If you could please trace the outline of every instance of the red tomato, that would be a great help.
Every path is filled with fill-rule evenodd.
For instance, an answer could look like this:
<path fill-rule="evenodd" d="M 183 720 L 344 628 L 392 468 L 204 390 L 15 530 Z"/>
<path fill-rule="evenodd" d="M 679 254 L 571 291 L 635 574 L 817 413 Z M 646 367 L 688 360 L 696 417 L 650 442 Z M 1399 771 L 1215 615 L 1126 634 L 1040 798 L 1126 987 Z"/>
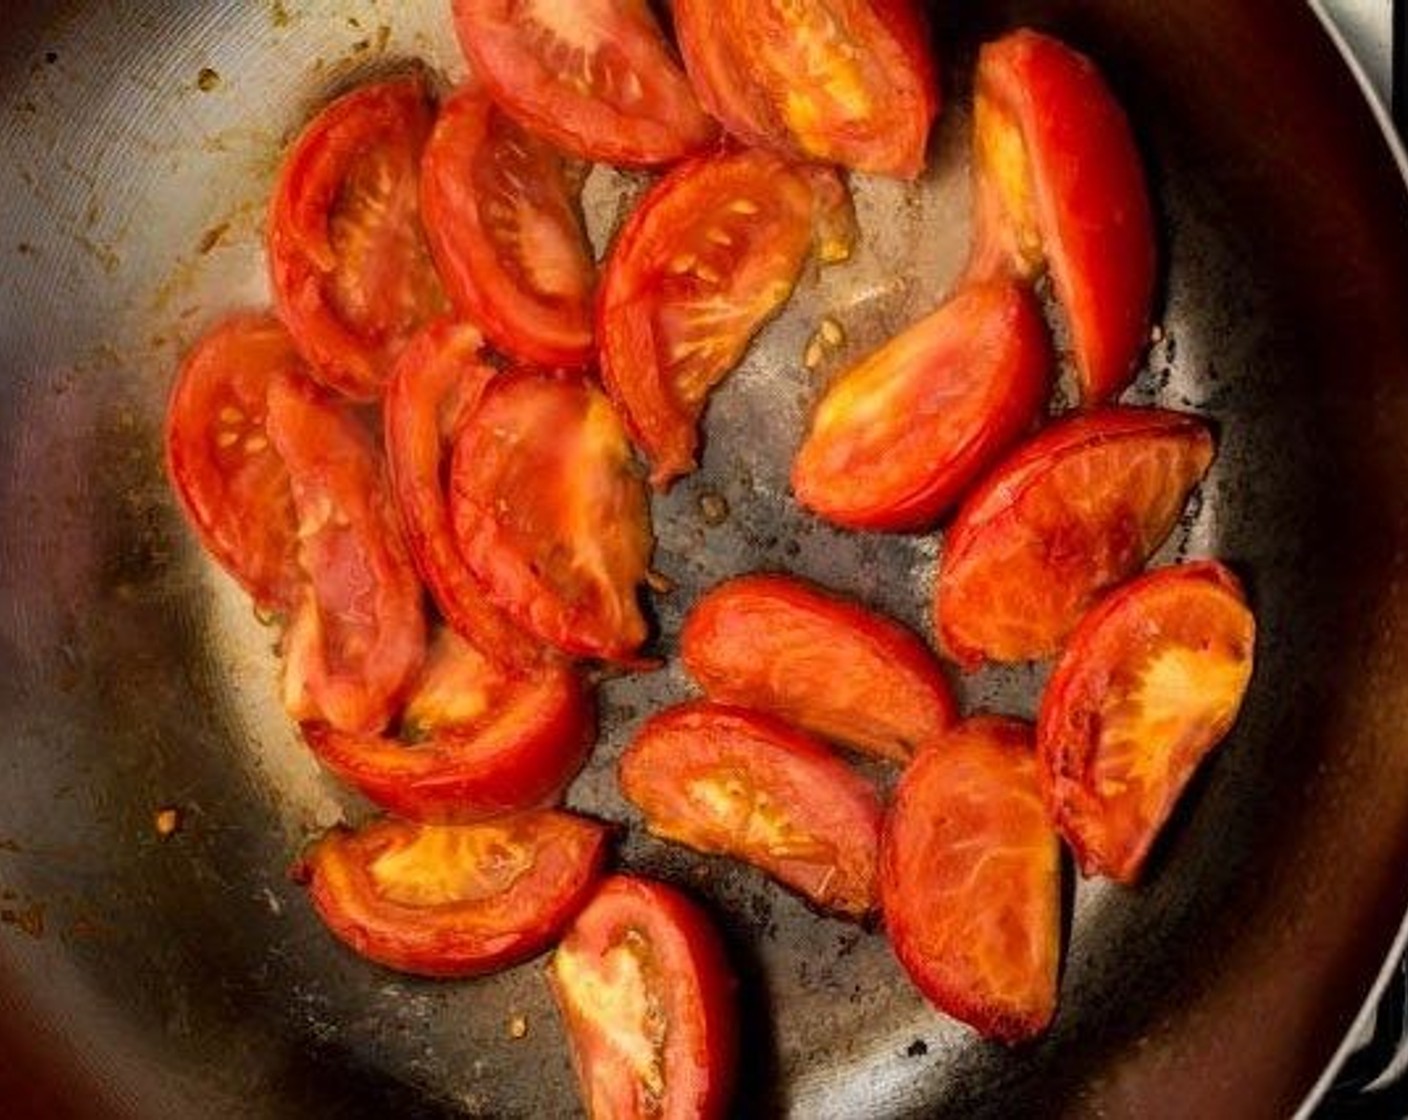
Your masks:
<path fill-rule="evenodd" d="M 460 42 L 475 74 L 487 85 L 496 102 L 521 124 L 568 153 L 593 161 L 629 165 L 648 165 L 673 161 L 713 143 L 718 129 L 701 108 L 645 0 L 527 0 L 453 0 L 454 19 Z"/>
<path fill-rule="evenodd" d="M 1083 618 L 1055 669 L 1043 698 L 1038 728 L 1041 787 L 1054 822 L 1074 848 L 1083 873 L 1134 883 L 1154 840 L 1197 767 L 1231 729 L 1253 671 L 1255 623 L 1236 578 L 1218 563 L 1200 562 L 1154 571 L 1117 590 Z"/>
<path fill-rule="evenodd" d="M 955 704 L 937 662 L 923 641 L 902 625 L 796 579 L 775 575 L 750 575 L 721 584 L 698 602 L 687 617 L 681 636 L 681 656 L 687 670 L 714 701 L 770 712 L 817 734 L 881 757 L 904 762 L 917 746 L 943 731 L 955 718 Z"/>
<path fill-rule="evenodd" d="M 492 604 L 461 554 L 452 529 L 444 481 L 453 436 L 461 420 L 474 409 L 495 371 L 483 362 L 481 334 L 472 326 L 441 320 L 429 326 L 412 340 L 398 361 L 384 400 L 385 438 L 389 471 L 406 538 L 418 569 L 448 624 L 478 649 L 504 665 L 530 671 L 542 661 L 544 650 Z"/>
<path fill-rule="evenodd" d="M 705 913 L 677 890 L 642 878 L 611 876 L 569 929 L 548 966 L 548 980 L 567 1030 L 585 1107 L 590 1120 L 719 1120 L 726 1114 L 733 1082 L 737 1048 L 736 985 L 719 939 Z"/>
<path fill-rule="evenodd" d="M 468 823 L 555 802 L 584 761 L 592 735 L 591 705 L 576 674 L 566 665 L 549 662 L 529 677 L 511 673 L 449 631 L 443 631 L 433 646 L 404 712 L 400 739 L 340 732 L 324 724 L 304 724 L 303 735 L 323 765 L 378 805 L 406 819 L 437 823 Z"/>
<path fill-rule="evenodd" d="M 591 310 L 596 271 L 568 164 L 556 150 L 519 127 L 476 88 L 464 88 L 443 105 L 423 156 L 420 200 L 429 243 L 448 291 L 459 312 L 484 330 L 496 347 L 519 360 L 551 367 L 581 367 L 589 363 L 593 355 Z"/>
<path fill-rule="evenodd" d="M 648 630 L 637 599 L 653 546 L 646 489 L 635 473 L 628 440 L 610 401 L 583 378 L 518 372 L 497 376 L 461 425 L 452 460 L 451 513 L 459 549 L 492 599 L 526 630 L 568 653 L 631 663 Z"/>
<path fill-rule="evenodd" d="M 980 277 L 1004 272 L 1030 278 L 1049 264 L 1056 291 L 1070 323 L 1077 372 L 1084 403 L 1097 404 L 1116 396 L 1130 381 L 1147 341 L 1156 270 L 1155 226 L 1139 154 L 1123 111 L 1090 60 L 1052 38 L 1022 29 L 982 48 L 975 93 L 976 239 L 973 270 Z"/>
<path fill-rule="evenodd" d="M 166 414 L 165 443 L 167 474 L 187 516 L 204 547 L 265 609 L 288 611 L 298 599 L 304 581 L 297 560 L 297 523 L 287 469 L 270 442 L 266 428 L 268 388 L 273 377 L 303 369 L 285 328 L 270 316 L 239 313 L 212 328 L 188 354 L 179 373 Z"/>
<path fill-rule="evenodd" d="M 945 539 L 936 589 L 936 624 L 945 650 L 969 667 L 986 658 L 1002 662 L 1035 659 L 1055 654 L 1088 606 L 1109 587 L 1137 571 L 1172 529 L 1189 494 L 1211 462 L 1214 442 L 1205 424 L 1198 417 L 1153 409 L 1105 409 L 1065 419 L 1051 426 L 1012 454 L 963 502 Z"/>
<path fill-rule="evenodd" d="M 817 225 L 832 230 L 845 228 L 834 213 L 850 203 L 833 172 L 796 165 L 778 156 L 754 150 L 703 157 L 683 164 L 657 183 L 633 213 L 611 247 L 597 304 L 597 326 L 603 382 L 618 404 L 634 438 L 652 461 L 652 482 L 660 489 L 694 468 L 698 439 L 696 426 L 709 392 L 739 363 L 754 333 L 785 303 L 804 262 Z M 822 256 L 844 255 L 848 246 L 826 245 Z"/>
<path fill-rule="evenodd" d="M 885 924 L 894 951 L 915 984 L 936 1007 L 992 1038 L 1011 1044 L 1032 1038 L 1048 1026 L 1056 1007 L 1061 919 L 1059 844 L 1040 799 L 1029 726 L 1013 720 L 981 716 L 959 725 L 921 752 L 901 779 L 886 823 L 880 877 Z"/>
<path fill-rule="evenodd" d="M 642 726 L 619 760 L 621 792 L 642 811 L 651 832 L 705 852 L 724 854 L 752 863 L 822 908 L 860 919 L 876 906 L 876 866 L 882 811 L 876 790 L 823 744 L 769 714 L 696 701 L 658 713 Z"/>
<path fill-rule="evenodd" d="M 419 164 L 434 112 L 424 80 L 418 76 L 362 87 L 331 103 L 306 127 L 284 160 L 272 200 L 268 243 L 273 288 L 281 316 L 319 380 L 356 400 L 378 398 L 395 357 L 421 324 L 446 310 L 446 301 L 422 234 L 418 198 Z"/>
<path fill-rule="evenodd" d="M 675 0 L 674 17 L 687 69 L 704 106 L 743 142 L 864 171 L 913 178 L 923 170 L 928 132 L 940 105 L 934 62 L 927 45 L 927 30 L 913 0 L 809 0 L 748 4 L 740 0 Z"/>
<path fill-rule="evenodd" d="M 284 636 L 284 703 L 294 720 L 323 720 L 342 731 L 377 733 L 397 710 L 423 659 L 425 642 L 422 590 L 402 539 L 377 448 L 358 418 L 304 377 L 281 372 L 271 382 L 268 397 L 267 435 L 288 469 L 298 524 L 299 560 L 307 579 Z"/>
<path fill-rule="evenodd" d="M 1014 284 L 1001 282 L 969 285 L 933 313 L 884 345 L 830 383 L 813 416 L 810 429 L 793 465 L 791 482 L 800 502 L 830 521 L 856 529 L 913 530 L 928 525 L 957 500 L 978 475 L 1033 423 L 1049 391 L 1052 357 L 1043 321 L 1030 296 Z"/>
<path fill-rule="evenodd" d="M 433 826 L 382 818 L 354 832 L 340 827 L 323 836 L 305 855 L 293 874 L 307 884 L 314 907 L 332 932 L 359 955 L 395 970 L 433 977 L 473 977 L 508 967 L 545 951 L 590 898 L 605 862 L 608 833 L 604 825 L 564 812 L 540 811 L 473 825 Z"/>

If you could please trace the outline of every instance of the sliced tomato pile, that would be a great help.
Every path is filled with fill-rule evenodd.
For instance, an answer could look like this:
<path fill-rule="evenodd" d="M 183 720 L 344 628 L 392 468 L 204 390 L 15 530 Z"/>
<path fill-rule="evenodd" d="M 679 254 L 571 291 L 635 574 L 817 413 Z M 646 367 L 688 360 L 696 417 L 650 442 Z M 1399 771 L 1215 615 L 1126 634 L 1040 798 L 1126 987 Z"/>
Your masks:
<path fill-rule="evenodd" d="M 330 101 L 295 138 L 276 177 L 267 230 L 271 306 L 221 319 L 187 353 L 170 398 L 164 435 L 167 475 L 199 542 L 278 627 L 283 703 L 327 773 L 392 815 L 323 835 L 297 865 L 315 910 L 340 942 L 380 965 L 427 976 L 480 976 L 555 948 L 547 973 L 592 1118 L 726 1116 L 738 1063 L 735 979 L 705 912 L 674 888 L 628 875 L 604 877 L 610 829 L 558 808 L 596 738 L 591 669 L 623 675 L 661 666 L 677 635 L 651 632 L 652 498 L 699 465 L 708 401 L 791 297 L 810 260 L 846 261 L 860 232 L 845 170 L 912 179 L 921 174 L 940 95 L 926 27 L 914 0 L 675 0 L 665 28 L 644 0 L 447 0 L 473 78 L 442 98 L 426 70 L 364 85 Z M 1230 732 L 1253 673 L 1256 620 L 1234 575 L 1210 560 L 1139 574 L 1177 523 L 1215 458 L 1209 420 L 1112 403 L 1136 374 L 1152 318 L 1158 268 L 1154 211 L 1129 121 L 1092 60 L 1051 37 L 1020 29 L 981 47 L 974 80 L 975 237 L 967 271 L 943 301 L 821 387 L 791 466 L 799 506 L 847 530 L 938 534 L 932 644 L 962 668 L 1056 658 L 1035 729 L 989 714 L 965 719 L 927 636 L 840 593 L 777 571 L 733 577 L 691 604 L 677 641 L 681 665 L 707 695 L 646 715 L 615 763 L 621 792 L 655 836 L 756 867 L 824 914 L 866 922 L 879 910 L 899 964 L 936 1008 L 1007 1044 L 1038 1036 L 1057 1013 L 1063 837 L 1085 873 L 1135 883 L 1194 772 Z M 660 170 L 634 205 L 592 245 L 581 208 L 589 160 Z M 1032 286 L 1050 274 L 1082 411 L 1050 417 L 1060 359 Z M 903 767 L 889 806 L 854 754 Z"/>

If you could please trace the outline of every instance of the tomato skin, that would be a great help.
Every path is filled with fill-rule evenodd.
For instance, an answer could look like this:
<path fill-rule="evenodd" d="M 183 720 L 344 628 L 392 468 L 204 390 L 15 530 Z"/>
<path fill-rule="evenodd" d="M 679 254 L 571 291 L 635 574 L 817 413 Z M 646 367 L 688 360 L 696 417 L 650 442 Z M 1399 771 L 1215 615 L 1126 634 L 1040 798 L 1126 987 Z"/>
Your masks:
<path fill-rule="evenodd" d="M 1118 589 L 1086 614 L 1056 666 L 1043 697 L 1038 725 L 1039 777 L 1051 817 L 1074 850 L 1082 872 L 1132 884 L 1138 879 L 1147 854 L 1195 770 L 1232 728 L 1253 670 L 1256 624 L 1237 579 L 1216 562 L 1195 562 L 1152 571 Z"/>
<path fill-rule="evenodd" d="M 408 820 L 428 823 L 467 824 L 556 802 L 585 759 L 594 731 L 592 703 L 576 672 L 562 663 L 547 663 L 529 677 L 501 669 L 492 658 L 445 631 L 437 641 L 409 701 L 406 719 L 415 718 L 418 708 L 445 702 L 446 698 L 430 694 L 449 677 L 453 703 L 462 711 L 424 718 L 412 729 L 423 737 L 409 742 L 384 736 L 349 734 L 319 723 L 304 724 L 301 732 L 323 766 L 381 807 Z"/>
<path fill-rule="evenodd" d="M 385 817 L 354 831 L 339 827 L 326 834 L 307 851 L 293 874 L 307 885 L 313 906 L 332 933 L 361 956 L 395 970 L 428 977 L 474 977 L 500 970 L 542 953 L 589 900 L 599 881 L 607 854 L 608 828 L 573 814 L 548 810 L 477 824 L 454 826 L 421 825 Z"/>
<path fill-rule="evenodd" d="M 164 432 L 166 472 L 184 512 L 206 550 L 266 610 L 289 611 L 299 597 L 304 578 L 297 560 L 297 523 L 287 469 L 269 441 L 266 425 L 268 388 L 272 377 L 304 368 L 284 327 L 271 316 L 240 312 L 211 327 L 184 358 L 167 407 Z"/>
<path fill-rule="evenodd" d="M 567 1030 L 586 1112 L 592 1120 L 719 1120 L 727 1114 L 735 1078 L 738 1044 L 736 983 L 719 937 L 705 912 L 678 890 L 650 880 L 618 874 L 608 878 L 565 935 L 548 968 L 548 981 Z M 620 1043 L 625 1034 L 621 1020 L 633 999 L 640 1001 L 640 1026 L 633 1033 L 649 1051 L 645 1076 Z M 617 1010 L 609 1034 L 591 1012 L 606 1015 Z M 659 1082 L 657 1092 L 648 1083 L 652 1073 Z M 652 1005 L 659 1023 L 650 1023 Z M 652 1026 L 657 1039 L 646 1036 Z"/>
<path fill-rule="evenodd" d="M 427 239 L 448 292 L 460 314 L 482 328 L 497 348 L 520 361 L 551 367 L 583 368 L 594 356 L 591 314 L 595 267 L 564 158 L 549 145 L 514 125 L 479 88 L 466 87 L 445 101 L 422 157 L 421 204 Z"/>
<path fill-rule="evenodd" d="M 913 179 L 923 170 L 929 129 L 940 108 L 936 69 L 918 6 L 910 0 L 806 0 L 783 11 L 777 3 L 747 5 L 739 0 L 675 0 L 675 24 L 687 70 L 706 109 L 744 143 L 867 172 Z"/>
<path fill-rule="evenodd" d="M 452 525 L 444 480 L 445 467 L 459 423 L 473 411 L 496 372 L 484 362 L 481 335 L 473 325 L 440 320 L 428 326 L 410 342 L 397 363 L 384 400 L 384 435 L 389 473 L 407 543 L 418 570 L 447 623 L 473 645 L 502 664 L 530 673 L 543 661 L 545 651 L 491 603 L 458 548 Z"/>
<path fill-rule="evenodd" d="M 846 192 L 832 171 L 802 166 L 768 152 L 743 150 L 696 158 L 670 171 L 642 200 L 611 245 L 596 306 L 602 382 L 617 404 L 635 442 L 652 462 L 651 482 L 660 490 L 695 467 L 699 438 L 696 428 L 710 391 L 740 362 L 752 337 L 785 303 L 806 259 L 816 225 L 833 218 Z"/>
<path fill-rule="evenodd" d="M 304 376 L 281 373 L 270 382 L 267 428 L 271 442 L 288 469 L 298 522 L 299 562 L 307 578 L 282 640 L 284 705 L 295 720 L 323 720 L 343 731 L 376 733 L 391 720 L 422 662 L 426 638 L 422 590 L 403 541 L 379 451 L 359 419 Z"/>
<path fill-rule="evenodd" d="M 495 377 L 460 427 L 452 459 L 450 509 L 459 550 L 492 600 L 526 631 L 570 654 L 635 665 L 648 629 L 637 598 L 653 546 L 646 489 L 634 472 L 628 440 L 609 399 L 582 377 L 515 371 Z"/>
<path fill-rule="evenodd" d="M 709 853 L 724 854 L 750 862 L 822 909 L 861 919 L 877 905 L 876 868 L 882 812 L 876 789 L 820 742 L 771 715 L 707 702 L 686 703 L 655 715 L 642 726 L 621 756 L 618 770 L 622 794 L 640 809 L 651 832 Z"/>
<path fill-rule="evenodd" d="M 979 276 L 1006 272 L 1029 276 L 1048 262 L 1058 298 L 1069 319 L 1083 404 L 1095 406 L 1118 395 L 1130 383 L 1147 342 L 1157 267 L 1156 239 L 1152 207 L 1139 153 L 1123 111 L 1091 60 L 1055 39 L 1024 29 L 982 47 L 977 70 L 975 102 L 977 236 L 972 271 Z"/>
<path fill-rule="evenodd" d="M 418 182 L 421 153 L 432 126 L 434 111 L 425 79 L 418 75 L 358 88 L 329 104 L 308 124 L 284 159 L 271 202 L 268 241 L 271 280 L 280 315 L 318 380 L 353 400 L 377 400 L 396 356 L 419 326 L 445 310 L 445 299 L 419 225 Z"/>
<path fill-rule="evenodd" d="M 506 0 L 454 0 L 453 11 L 458 40 L 474 72 L 510 116 L 563 151 L 591 161 L 640 167 L 671 162 L 711 145 L 717 138 L 717 125 L 704 113 L 647 4 L 639 0 L 576 0 L 570 5 L 521 4 Z"/>
<path fill-rule="evenodd" d="M 945 539 L 935 591 L 936 626 L 944 650 L 967 667 L 985 659 L 1020 662 L 1056 653 L 1085 610 L 1108 588 L 1138 570 L 1175 525 L 1187 497 L 1209 466 L 1214 453 L 1212 435 L 1199 417 L 1156 409 L 1107 408 L 1062 419 L 1014 451 L 963 501 Z"/>
<path fill-rule="evenodd" d="M 784 575 L 759 574 L 735 578 L 711 590 L 690 610 L 681 635 L 681 657 L 688 672 L 715 702 L 769 712 L 819 736 L 892 761 L 905 762 L 919 745 L 943 731 L 956 718 L 955 702 L 938 664 L 924 642 L 901 624 L 814 586 Z"/>
<path fill-rule="evenodd" d="M 885 922 L 892 948 L 915 984 L 937 1008 L 995 1039 L 1012 1045 L 1038 1036 L 1053 1018 L 1057 997 L 1061 911 L 1059 842 L 1047 819 L 1038 790 L 1030 727 L 1017 720 L 976 716 L 931 742 L 916 758 L 901 779 L 886 821 L 880 876 Z"/>
<path fill-rule="evenodd" d="M 1030 295 L 1012 282 L 970 284 L 935 311 L 850 368 L 829 385 L 813 415 L 809 431 L 792 467 L 792 485 L 800 503 L 828 520 L 850 528 L 900 531 L 924 528 L 953 504 L 988 465 L 1031 427 L 1049 391 L 1052 356 L 1044 325 Z"/>

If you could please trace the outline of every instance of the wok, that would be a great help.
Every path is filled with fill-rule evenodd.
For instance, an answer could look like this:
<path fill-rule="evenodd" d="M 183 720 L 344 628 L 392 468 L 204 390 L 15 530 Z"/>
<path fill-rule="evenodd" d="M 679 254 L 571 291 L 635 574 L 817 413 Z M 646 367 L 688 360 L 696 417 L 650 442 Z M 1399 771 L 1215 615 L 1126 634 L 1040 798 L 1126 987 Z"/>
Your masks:
<path fill-rule="evenodd" d="M 950 96 L 924 183 L 858 185 L 864 240 L 853 264 L 808 277 L 711 408 L 704 468 L 656 503 L 657 567 L 678 585 L 658 601 L 661 652 L 669 652 L 687 604 L 721 577 L 761 566 L 799 571 L 922 626 L 935 545 L 926 539 L 839 534 L 803 516 L 785 492 L 785 467 L 814 387 L 799 358 L 820 315 L 836 315 L 853 354 L 931 307 L 958 272 L 966 242 L 966 81 L 976 43 L 1019 21 L 1056 31 L 1098 58 L 1131 111 L 1150 165 L 1165 243 L 1161 333 L 1134 397 L 1215 416 L 1222 450 L 1201 496 L 1162 558 L 1215 552 L 1247 578 L 1261 623 L 1260 662 L 1239 727 L 1189 792 L 1141 888 L 1074 887 L 1059 1017 L 1046 1039 L 1012 1053 L 983 1043 L 921 1003 L 876 935 L 820 919 L 749 871 L 630 835 L 620 862 L 686 885 L 718 915 L 745 986 L 741 1114 L 805 1117 L 1287 1116 L 1308 1097 L 1381 970 L 1408 901 L 1408 195 L 1388 143 L 1312 9 L 1280 0 L 1046 0 L 934 5 Z M 298 744 L 275 699 L 272 636 L 184 530 L 160 472 L 160 419 L 178 353 L 223 309 L 266 300 L 259 244 L 263 205 L 282 144 L 331 92 L 416 56 L 458 75 L 446 1 L 10 0 L 0 47 L 0 398 L 0 728 L 0 1112 L 17 1117 L 559 1117 L 577 1107 L 563 1041 L 536 964 L 476 983 L 438 984 L 394 976 L 355 959 L 324 933 L 284 869 L 311 833 L 367 809 L 334 788 Z M 639 718 L 687 689 L 674 668 L 602 687 L 602 742 L 570 800 L 613 821 L 633 819 L 614 788 L 612 760 Z M 1031 713 L 1043 674 L 1024 668 L 961 680 L 965 704 Z M 586 206 L 599 243 L 639 178 L 597 172 Z M 724 497 L 731 515 L 717 526 L 699 508 L 706 492 Z M 181 827 L 162 839 L 153 814 L 176 806 Z"/>

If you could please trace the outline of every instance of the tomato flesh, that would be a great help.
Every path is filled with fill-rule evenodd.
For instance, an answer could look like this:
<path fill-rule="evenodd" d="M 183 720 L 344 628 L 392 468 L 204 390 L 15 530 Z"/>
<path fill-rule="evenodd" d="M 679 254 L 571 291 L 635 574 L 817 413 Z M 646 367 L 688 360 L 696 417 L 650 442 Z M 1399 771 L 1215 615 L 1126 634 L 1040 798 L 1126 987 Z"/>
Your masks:
<path fill-rule="evenodd" d="M 565 664 L 547 663 L 529 677 L 509 672 L 449 630 L 437 637 L 404 711 L 400 738 L 345 733 L 320 723 L 304 724 L 303 735 L 322 764 L 381 807 L 409 820 L 433 823 L 467 823 L 545 805 L 557 799 L 584 762 L 592 732 L 592 707 L 577 675 Z"/>
<path fill-rule="evenodd" d="M 718 128 L 703 111 L 647 4 L 640 0 L 455 0 L 453 7 L 459 41 L 475 73 L 510 116 L 563 151 L 591 161 L 630 165 L 669 163 L 713 143 Z"/>
<path fill-rule="evenodd" d="M 271 278 L 279 312 L 319 381 L 356 400 L 378 399 L 396 356 L 422 324 L 446 310 L 446 300 L 421 229 L 419 205 L 419 164 L 434 114 L 424 79 L 413 77 L 362 87 L 330 104 L 305 128 L 284 161 L 272 199 L 269 232 Z"/>
<path fill-rule="evenodd" d="M 474 977 L 509 967 L 545 951 L 589 899 L 600 877 L 607 850 L 608 829 L 598 823 L 561 811 L 541 811 L 484 823 L 456 826 L 415 824 L 387 817 L 355 831 L 336 828 L 314 844 L 294 871 L 308 887 L 313 906 L 332 933 L 361 956 L 402 972 L 434 977 Z"/>
<path fill-rule="evenodd" d="M 1130 382 L 1147 341 L 1157 265 L 1153 215 L 1140 158 L 1126 116 L 1091 60 L 1054 39 L 1026 29 L 984 46 L 979 57 L 975 92 L 976 240 L 972 273 L 983 277 L 1005 272 L 1030 279 L 1049 265 L 1056 292 L 1068 318 L 1082 400 L 1092 406 L 1113 398 Z"/>
<path fill-rule="evenodd" d="M 617 875 L 608 879 L 567 932 L 549 964 L 548 979 L 561 1016 L 566 1024 L 584 1105 L 591 1120 L 718 1120 L 727 1113 L 737 1055 L 736 985 L 718 937 L 704 912 L 677 890 L 649 880 Z"/>
<path fill-rule="evenodd" d="M 444 104 L 425 150 L 422 166 L 421 201 L 429 243 L 449 294 L 459 312 L 484 330 L 495 346 L 516 359 L 549 367 L 580 367 L 589 363 L 593 353 L 591 312 L 596 270 L 580 215 L 569 165 L 555 149 L 523 129 L 495 108 L 485 92 L 469 86 Z"/>
<path fill-rule="evenodd" d="M 686 66 L 705 107 L 745 143 L 872 173 L 914 178 L 923 170 L 928 133 L 939 106 L 935 67 L 918 7 L 909 0 L 772 0 L 750 5 L 737 0 L 675 0 L 674 15 Z"/>
<path fill-rule="evenodd" d="M 631 663 L 648 630 L 637 598 L 653 546 L 646 489 L 634 471 L 628 440 L 609 399 L 582 378 L 518 372 L 496 377 L 461 426 L 453 452 L 450 510 L 459 550 L 492 599 L 526 630 L 567 653 Z"/>
<path fill-rule="evenodd" d="M 681 636 L 681 656 L 686 669 L 713 701 L 769 712 L 816 734 L 876 756 L 903 762 L 921 744 L 943 731 L 955 718 L 955 703 L 939 666 L 923 641 L 898 623 L 791 577 L 764 574 L 739 577 L 712 590 L 689 612 Z"/>
<path fill-rule="evenodd" d="M 299 563 L 307 578 L 283 638 L 283 689 L 285 706 L 295 720 L 320 720 L 344 731 L 374 733 L 384 728 L 397 710 L 423 659 L 426 639 L 421 587 L 402 539 L 379 452 L 361 421 L 304 377 L 280 373 L 270 384 L 267 422 L 269 438 L 288 469 L 298 526 Z"/>
<path fill-rule="evenodd" d="M 287 469 L 269 439 L 266 424 L 269 387 L 272 378 L 304 368 L 285 329 L 272 316 L 237 314 L 216 325 L 193 347 L 181 366 L 166 414 L 165 447 L 167 473 L 187 517 L 206 550 L 247 590 L 263 610 L 287 611 L 297 602 L 304 579 L 297 560 L 297 521 Z"/>
<path fill-rule="evenodd" d="M 1256 623 L 1235 577 L 1218 563 L 1199 562 L 1154 571 L 1117 590 L 1082 620 L 1053 674 L 1043 698 L 1038 729 L 1041 787 L 1053 820 L 1074 849 L 1083 873 L 1133 883 L 1138 877 L 1149 850 L 1197 767 L 1228 733 L 1234 723 L 1253 670 Z"/>
<path fill-rule="evenodd" d="M 648 193 L 614 242 L 605 269 L 596 313 L 603 382 L 620 408 L 633 437 L 652 462 L 652 484 L 661 489 L 696 466 L 697 424 L 710 391 L 740 362 L 754 334 L 780 309 L 792 290 L 819 225 L 829 230 L 845 229 L 835 213 L 848 209 L 843 188 L 832 172 L 799 166 L 764 151 L 743 151 L 698 158 L 675 169 Z M 832 244 L 829 252 L 839 257 L 845 248 Z"/>
<path fill-rule="evenodd" d="M 1060 948 L 1060 859 L 1058 839 L 1046 817 L 1039 791 L 1029 726 L 1014 720 L 979 716 L 962 723 L 922 751 L 902 777 L 886 822 L 880 878 L 886 928 L 894 951 L 913 981 L 935 1006 L 990 1037 L 1009 1044 L 1028 1040 L 1045 1030 L 1055 1012 Z"/>
<path fill-rule="evenodd" d="M 822 909 L 860 919 L 876 906 L 876 867 L 881 819 L 880 801 L 873 787 L 820 742 L 770 715 L 699 701 L 661 712 L 646 722 L 620 757 L 619 772 L 622 794 L 642 811 L 651 832 L 706 852 L 732 856 L 754 864 Z"/>
<path fill-rule="evenodd" d="M 1110 408 L 1079 415 L 1055 423 L 1004 460 L 962 504 L 945 541 L 936 588 L 936 623 L 945 650 L 967 666 L 984 660 L 1019 661 L 1049 656 L 1058 650 L 1087 607 L 1108 588 L 1138 570 L 1173 528 L 1188 496 L 1211 462 L 1214 442 L 1205 424 L 1195 416 L 1159 410 Z"/>
<path fill-rule="evenodd" d="M 800 503 L 829 520 L 856 529 L 913 530 L 927 526 L 956 501 L 983 470 L 1033 424 L 1049 390 L 1052 357 L 1043 322 L 1030 296 L 1014 283 L 970 284 L 937 310 L 839 376 L 822 397 L 792 468 L 792 485 Z"/>
<path fill-rule="evenodd" d="M 472 325 L 441 320 L 427 327 L 408 345 L 397 364 L 384 400 L 384 435 L 389 472 L 406 538 L 419 572 L 447 623 L 480 651 L 502 664 L 530 673 L 543 659 L 544 649 L 509 620 L 489 599 L 459 550 L 452 526 L 444 477 L 455 434 L 462 419 L 474 409 L 495 372 L 484 360 L 481 335 Z"/>

